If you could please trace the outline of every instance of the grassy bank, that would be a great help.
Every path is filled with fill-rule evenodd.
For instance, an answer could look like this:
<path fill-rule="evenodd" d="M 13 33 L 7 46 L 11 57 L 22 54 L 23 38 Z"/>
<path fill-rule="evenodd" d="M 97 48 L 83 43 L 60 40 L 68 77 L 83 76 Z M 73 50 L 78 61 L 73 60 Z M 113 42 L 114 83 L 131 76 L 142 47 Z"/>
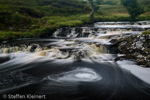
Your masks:
<path fill-rule="evenodd" d="M 150 35 L 150 31 L 146 31 L 141 34 L 143 35 Z"/>
<path fill-rule="evenodd" d="M 84 3 L 80 2 L 83 0 L 70 0 L 72 1 L 66 0 L 6 0 L 0 0 L 0 41 L 19 38 L 24 38 L 41 37 L 47 35 L 51 35 L 54 30 L 61 27 L 64 27 L 69 26 L 67 27 L 75 26 L 79 26 L 90 22 L 89 19 L 89 15 L 91 11 L 91 9 L 88 3 Z"/>
<path fill-rule="evenodd" d="M 89 14 L 86 14 L 82 15 L 78 15 L 66 16 L 68 17 L 64 16 L 60 16 L 44 17 L 42 18 L 39 23 L 42 25 L 34 25 L 27 30 L 23 31 L 10 31 L 4 30 L 0 31 L 0 38 L 1 42 L 3 40 L 7 40 L 21 38 L 33 38 L 46 37 L 48 34 L 48 36 L 52 36 L 52 33 L 58 28 L 63 27 L 67 27 L 80 26 L 85 24 L 90 23 L 90 19 Z"/>

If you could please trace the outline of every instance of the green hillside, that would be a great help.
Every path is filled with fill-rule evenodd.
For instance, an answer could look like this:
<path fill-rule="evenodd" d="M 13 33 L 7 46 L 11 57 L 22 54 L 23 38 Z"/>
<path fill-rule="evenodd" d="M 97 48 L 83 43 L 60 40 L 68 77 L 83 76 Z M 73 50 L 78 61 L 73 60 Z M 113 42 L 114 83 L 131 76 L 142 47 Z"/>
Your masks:
<path fill-rule="evenodd" d="M 32 38 L 32 37 L 36 38 L 40 37 L 44 37 L 47 35 L 52 35 L 53 31 L 57 29 L 57 28 L 69 26 L 78 26 L 89 23 L 95 21 L 115 21 L 130 20 L 129 15 L 126 9 L 120 4 L 120 0 L 104 0 L 104 1 L 97 13 L 95 13 L 95 17 L 93 21 L 90 20 L 90 14 L 92 10 L 91 6 L 88 4 L 87 0 L 36 0 L 0 0 L 0 41 L 4 40 L 20 38 L 28 38 L 28 37 Z M 146 20 L 150 19 L 150 1 L 148 0 L 139 0 L 142 6 L 143 5 L 145 9 L 145 13 L 138 17 L 137 20 Z"/>
<path fill-rule="evenodd" d="M 81 0 L 0 0 L 0 40 L 5 39 L 17 38 L 22 37 L 38 37 L 46 34 L 50 34 L 54 29 L 65 26 L 72 26 L 81 25 L 89 21 L 89 14 L 91 11 L 91 10 L 90 6 L 86 3 L 82 3 Z"/>
<path fill-rule="evenodd" d="M 111 13 L 118 13 L 123 14 L 121 13 L 127 14 L 128 13 L 126 9 L 121 5 L 121 0 L 104 0 L 104 2 L 102 6 L 101 4 L 101 9 L 102 9 Z M 150 13 L 150 0 L 138 0 L 140 4 L 144 7 L 145 11 L 145 13 Z"/>
<path fill-rule="evenodd" d="M 104 3 L 101 5 L 100 6 L 102 11 L 100 12 L 102 12 L 106 15 L 102 15 L 101 17 L 104 21 L 115 20 L 129 20 L 129 15 L 126 9 L 122 4 L 121 6 L 121 0 L 104 0 Z M 139 3 L 144 7 L 145 13 L 141 15 L 136 19 L 138 20 L 148 20 L 146 19 L 150 20 L 150 0 L 139 0 Z"/>
<path fill-rule="evenodd" d="M 79 1 L 81 0 L 71 0 L 71 2 L 68 1 L 70 0 L 0 0 L 0 19 L 1 25 L 0 29 L 9 29 L 9 27 L 13 27 L 11 29 L 13 30 L 24 29 L 31 27 L 31 25 L 36 24 L 39 20 L 40 19 L 49 16 L 47 17 L 58 16 L 67 16 L 79 14 L 88 14 L 90 11 L 89 6 L 88 8 L 87 4 L 81 4 Z"/>

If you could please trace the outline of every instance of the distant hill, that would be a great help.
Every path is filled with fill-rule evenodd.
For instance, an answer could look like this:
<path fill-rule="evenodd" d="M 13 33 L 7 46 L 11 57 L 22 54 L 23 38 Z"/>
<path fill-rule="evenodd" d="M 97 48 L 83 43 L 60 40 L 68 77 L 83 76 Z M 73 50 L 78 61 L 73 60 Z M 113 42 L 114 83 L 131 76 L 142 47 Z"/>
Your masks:
<path fill-rule="evenodd" d="M 150 12 L 150 0 L 139 0 L 140 3 L 144 6 L 145 10 L 146 11 Z"/>
<path fill-rule="evenodd" d="M 104 0 L 104 4 L 100 5 L 100 9 L 95 13 L 94 17 L 95 18 L 91 20 L 90 16 L 92 9 L 90 5 L 86 1 L 88 0 L 0 0 L 0 41 L 12 39 L 25 38 L 32 38 L 46 37 L 52 35 L 54 31 L 58 28 L 63 27 L 67 27 L 80 26 L 86 24 L 92 23 L 95 21 L 124 21 L 128 20 L 129 22 L 130 18 L 129 15 L 126 9 L 120 4 L 120 0 Z M 139 0 L 139 1 L 144 7 L 146 12 L 140 16 L 137 20 L 146 20 L 150 19 L 150 0 Z"/>
<path fill-rule="evenodd" d="M 81 0 L 0 0 L 0 30 L 12 30 L 23 29 L 21 28 L 27 29 L 31 28 L 31 25 L 35 24 L 40 21 L 38 20 L 40 19 L 47 16 L 69 16 L 79 14 L 86 14 L 90 13 L 91 9 L 89 8 L 88 4 L 81 3 Z"/>
<path fill-rule="evenodd" d="M 124 6 L 121 5 L 121 0 L 104 0 L 104 2 L 101 6 L 101 9 L 106 12 L 111 14 L 118 15 L 128 15 L 128 13 Z M 139 3 L 143 6 L 145 10 L 145 14 L 149 14 L 150 16 L 150 0 L 139 0 Z"/>
<path fill-rule="evenodd" d="M 122 3 L 121 2 L 121 0 L 104 0 L 104 3 L 102 4 L 115 5 Z M 141 2 L 141 6 L 142 5 L 146 8 L 144 9 L 150 8 L 150 0 L 138 0 L 139 2 L 140 4 Z"/>

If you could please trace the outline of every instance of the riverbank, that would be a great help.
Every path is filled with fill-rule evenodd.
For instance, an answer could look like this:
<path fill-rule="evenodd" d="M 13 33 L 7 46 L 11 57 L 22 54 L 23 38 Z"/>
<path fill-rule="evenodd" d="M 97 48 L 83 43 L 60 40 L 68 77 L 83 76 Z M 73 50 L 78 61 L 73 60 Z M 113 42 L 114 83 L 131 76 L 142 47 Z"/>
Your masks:
<path fill-rule="evenodd" d="M 123 58 L 129 59 L 135 61 L 137 65 L 139 65 L 143 67 L 150 67 L 150 44 L 149 46 L 150 42 L 150 35 L 132 35 L 129 37 L 125 37 L 120 39 L 116 41 L 115 46 L 118 46 L 115 48 L 118 48 L 117 52 L 125 55 L 122 57 L 117 58 L 116 60 L 121 60 Z"/>
<path fill-rule="evenodd" d="M 28 29 L 23 29 L 23 30 L 21 29 L 16 31 L 10 30 L 0 30 L 0 41 L 10 40 L 14 39 L 27 38 L 39 38 L 52 36 L 53 32 L 57 30 L 56 29 L 64 27 L 73 27 L 86 26 L 93 23 L 97 21 L 127 21 L 129 18 L 129 16 L 97 16 L 92 20 L 90 20 L 90 16 L 89 14 L 85 14 L 83 15 L 79 15 L 64 17 L 66 16 L 60 17 L 62 16 L 52 17 L 45 17 L 41 19 L 42 24 L 40 25 L 42 26 L 39 26 L 35 24 L 33 24 L 31 30 L 30 28 Z M 145 19 L 144 17 L 143 20 Z M 147 34 L 149 33 L 144 33 Z"/>
<path fill-rule="evenodd" d="M 53 32 L 57 30 L 56 29 L 63 27 L 68 27 L 81 26 L 86 24 L 93 23 L 90 20 L 89 14 L 83 14 L 85 15 L 81 15 L 67 16 L 69 17 L 63 16 L 59 16 L 45 17 L 40 20 L 42 24 L 39 26 L 38 26 L 35 24 L 33 24 L 33 29 L 28 29 L 16 31 L 8 30 L 10 31 L 4 30 L 0 30 L 0 41 L 7 40 L 23 38 L 36 38 L 47 37 L 52 36 Z"/>

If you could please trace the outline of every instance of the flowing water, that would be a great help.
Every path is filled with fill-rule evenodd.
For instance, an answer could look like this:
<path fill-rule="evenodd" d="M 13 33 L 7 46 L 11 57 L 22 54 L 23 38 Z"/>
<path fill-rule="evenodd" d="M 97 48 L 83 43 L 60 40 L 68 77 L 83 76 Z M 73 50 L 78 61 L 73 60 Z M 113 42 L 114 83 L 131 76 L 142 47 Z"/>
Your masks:
<path fill-rule="evenodd" d="M 45 39 L 24 39 L 8 41 L 3 41 L 0 45 L 0 94 L 21 94 L 46 95 L 46 100 L 149 100 L 150 96 L 150 84 L 145 82 L 141 79 L 136 76 L 129 71 L 121 67 L 121 65 L 114 61 L 116 57 L 122 56 L 111 49 L 112 42 L 111 44 L 111 39 L 118 39 L 122 37 L 127 37 L 133 34 L 140 34 L 144 31 L 150 29 L 150 21 L 141 21 L 139 22 L 100 22 L 96 23 L 91 27 L 60 28 L 54 33 L 52 37 Z"/>

